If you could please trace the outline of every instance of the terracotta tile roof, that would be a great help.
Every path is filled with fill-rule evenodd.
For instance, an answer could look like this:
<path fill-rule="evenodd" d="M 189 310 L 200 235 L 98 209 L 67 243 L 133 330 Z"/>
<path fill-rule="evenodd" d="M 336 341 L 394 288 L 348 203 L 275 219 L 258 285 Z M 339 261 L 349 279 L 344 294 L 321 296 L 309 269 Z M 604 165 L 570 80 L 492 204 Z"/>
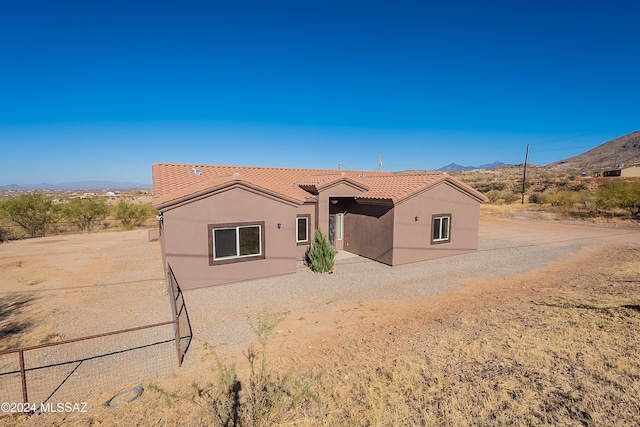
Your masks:
<path fill-rule="evenodd" d="M 445 180 L 449 181 L 483 201 L 483 195 L 442 173 L 429 172 L 402 174 L 388 172 L 283 168 L 204 165 L 172 164 L 157 163 L 153 165 L 152 171 L 153 179 L 153 205 L 159 207 L 188 198 L 193 195 L 236 182 L 243 182 L 301 203 L 315 198 L 313 191 L 344 179 L 361 187 L 365 190 L 358 198 L 391 200 L 395 203 L 413 194 Z"/>
<path fill-rule="evenodd" d="M 323 189 L 330 186 L 335 183 L 342 181 L 346 181 L 357 186 L 362 188 L 364 192 L 370 188 L 363 180 L 363 173 L 355 173 L 352 171 L 341 171 L 338 173 L 323 175 L 310 175 L 295 183 L 305 190 L 310 191 L 314 194 L 316 194 Z"/>
<path fill-rule="evenodd" d="M 441 173 L 424 173 L 420 174 L 403 175 L 399 174 L 390 177 L 386 176 L 380 177 L 370 177 L 366 178 L 366 182 L 370 185 L 370 190 L 360 196 L 361 198 L 374 199 L 391 199 L 395 202 L 403 199 L 408 196 L 433 185 L 444 180 L 445 176 Z"/>

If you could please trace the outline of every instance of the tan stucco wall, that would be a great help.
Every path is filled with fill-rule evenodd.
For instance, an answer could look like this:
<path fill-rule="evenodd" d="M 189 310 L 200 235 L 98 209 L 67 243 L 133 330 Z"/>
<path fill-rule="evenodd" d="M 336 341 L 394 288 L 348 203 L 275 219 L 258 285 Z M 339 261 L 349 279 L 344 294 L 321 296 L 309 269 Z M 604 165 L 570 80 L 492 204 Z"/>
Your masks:
<path fill-rule="evenodd" d="M 621 176 L 624 177 L 640 177 L 640 166 L 631 166 L 633 167 L 623 168 L 621 171 Z"/>
<path fill-rule="evenodd" d="M 444 182 L 437 186 L 400 203 L 394 209 L 394 244 L 393 265 L 403 264 L 470 252 L 477 250 L 480 203 L 458 190 L 448 183 Z M 450 242 L 444 243 L 431 244 L 432 216 L 438 214 L 451 214 Z M 419 220 L 415 221 L 415 216 L 419 216 Z"/>
<path fill-rule="evenodd" d="M 365 204 L 359 204 L 355 202 L 349 202 L 346 207 L 347 212 L 344 219 L 344 250 L 387 264 L 392 265 L 392 260 L 393 232 L 394 212 L 391 206 L 381 206 Z"/>
<path fill-rule="evenodd" d="M 163 246 L 165 254 L 165 261 L 170 264 L 182 289 L 196 288 L 291 273 L 295 273 L 297 250 L 295 239 L 295 218 L 298 211 L 296 207 L 240 187 L 235 187 L 163 212 Z M 209 239 L 207 225 L 212 224 L 255 222 L 265 222 L 265 238 L 263 244 L 265 259 L 240 262 L 230 264 L 209 266 Z M 281 229 L 276 228 L 279 221 L 282 225 Z"/>

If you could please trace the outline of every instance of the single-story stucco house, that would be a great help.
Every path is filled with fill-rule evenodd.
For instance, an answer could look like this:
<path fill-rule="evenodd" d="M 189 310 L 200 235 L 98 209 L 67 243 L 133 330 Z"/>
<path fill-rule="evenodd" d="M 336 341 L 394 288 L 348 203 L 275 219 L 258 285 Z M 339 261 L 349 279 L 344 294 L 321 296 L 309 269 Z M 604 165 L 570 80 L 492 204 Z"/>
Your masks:
<path fill-rule="evenodd" d="M 159 163 L 153 165 L 153 203 L 159 212 L 158 219 L 163 260 L 170 265 L 182 288 L 189 289 L 292 273 L 296 272 L 297 262 L 304 259 L 316 229 L 323 230 L 337 251 L 343 250 L 393 266 L 473 251 L 477 250 L 480 203 L 486 200 L 484 195 L 446 174 L 431 172 L 410 173 L 233 166 L 171 164 Z"/>

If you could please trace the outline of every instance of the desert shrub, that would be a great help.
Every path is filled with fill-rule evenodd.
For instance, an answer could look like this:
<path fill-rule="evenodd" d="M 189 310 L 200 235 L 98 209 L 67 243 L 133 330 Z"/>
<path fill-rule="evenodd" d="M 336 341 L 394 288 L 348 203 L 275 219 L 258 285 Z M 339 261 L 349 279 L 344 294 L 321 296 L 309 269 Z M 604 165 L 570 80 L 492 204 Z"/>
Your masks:
<path fill-rule="evenodd" d="M 628 211 L 631 215 L 636 216 L 640 215 L 640 182 L 628 182 L 620 180 L 614 180 L 608 182 L 600 187 L 597 194 L 596 203 L 599 207 L 606 209 L 623 209 Z"/>
<path fill-rule="evenodd" d="M 501 204 L 506 203 L 508 204 L 513 203 L 519 200 L 520 196 L 516 194 L 512 193 L 494 190 L 485 193 L 491 204 Z"/>
<path fill-rule="evenodd" d="M 0 242 L 3 242 L 9 239 L 10 232 L 9 231 L 7 228 L 0 226 Z"/>
<path fill-rule="evenodd" d="M 45 236 L 48 229 L 55 226 L 59 222 L 61 215 L 61 209 L 53 200 L 37 192 L 23 194 L 6 201 L 0 206 L 4 215 L 12 221 L 22 227 L 30 237 L 38 237 Z"/>
<path fill-rule="evenodd" d="M 315 272 L 322 273 L 331 271 L 334 266 L 335 251 L 331 246 L 326 236 L 320 229 L 315 231 L 314 239 L 311 247 L 307 254 L 307 262 L 311 270 Z"/>
<path fill-rule="evenodd" d="M 582 180 L 577 180 L 570 182 L 568 185 L 568 190 L 575 191 L 582 191 L 587 189 L 588 185 L 586 181 Z"/>
<path fill-rule="evenodd" d="M 578 193 L 570 191 L 559 191 L 547 194 L 545 198 L 546 202 L 554 206 L 564 209 L 570 209 L 580 201 Z"/>
<path fill-rule="evenodd" d="M 203 387 L 197 384 L 191 385 L 196 392 L 195 402 L 200 404 L 214 426 L 264 426 L 277 425 L 294 416 L 295 411 L 299 411 L 301 403 L 313 400 L 317 401 L 317 397 L 311 393 L 308 379 L 300 382 L 290 371 L 283 374 L 274 369 L 267 361 L 267 342 L 281 318 L 264 312 L 257 315 L 255 322 L 250 320 L 250 325 L 258 340 L 258 347 L 252 345 L 243 353 L 249 364 L 249 378 L 244 384 L 240 381 L 235 364 L 225 365 L 215 356 L 217 376 L 216 381 Z"/>
<path fill-rule="evenodd" d="M 135 204 L 121 199 L 115 207 L 114 212 L 115 217 L 125 229 L 131 229 L 143 225 L 145 221 L 153 215 L 156 212 L 150 204 Z"/>
<path fill-rule="evenodd" d="M 494 180 L 489 181 L 481 182 L 474 184 L 474 188 L 481 192 L 485 193 L 493 191 L 503 191 L 506 186 L 506 182 Z"/>
<path fill-rule="evenodd" d="M 82 231 L 86 230 L 91 232 L 91 227 L 97 222 L 104 220 L 109 213 L 109 207 L 106 202 L 106 199 L 102 197 L 90 197 L 84 199 L 76 198 L 69 201 L 63 208 L 63 213 L 65 217 Z"/>
<path fill-rule="evenodd" d="M 530 203 L 540 204 L 544 204 L 546 198 L 544 193 L 539 192 L 535 192 L 531 194 L 530 194 L 528 199 Z"/>
<path fill-rule="evenodd" d="M 510 204 L 515 202 L 521 200 L 521 195 L 516 194 L 512 193 L 506 193 L 503 195 L 503 199 L 505 203 Z"/>
<path fill-rule="evenodd" d="M 496 190 L 493 190 L 486 193 L 485 194 L 491 204 L 495 204 L 499 201 L 500 197 L 500 192 Z"/>
<path fill-rule="evenodd" d="M 597 204 L 597 198 L 593 191 L 580 191 L 578 194 L 578 203 L 582 208 L 595 213 Z"/>

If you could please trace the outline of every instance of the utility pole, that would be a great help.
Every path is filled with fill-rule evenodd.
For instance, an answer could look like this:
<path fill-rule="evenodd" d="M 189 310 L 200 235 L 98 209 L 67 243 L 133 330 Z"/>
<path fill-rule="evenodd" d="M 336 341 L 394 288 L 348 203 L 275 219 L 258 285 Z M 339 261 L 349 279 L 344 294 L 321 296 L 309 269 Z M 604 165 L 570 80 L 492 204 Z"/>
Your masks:
<path fill-rule="evenodd" d="M 522 197 L 521 204 L 524 204 L 525 191 L 526 177 L 526 172 L 528 156 L 529 147 L 529 143 L 527 143 L 525 156 L 524 167 L 523 175 L 522 192 Z"/>

